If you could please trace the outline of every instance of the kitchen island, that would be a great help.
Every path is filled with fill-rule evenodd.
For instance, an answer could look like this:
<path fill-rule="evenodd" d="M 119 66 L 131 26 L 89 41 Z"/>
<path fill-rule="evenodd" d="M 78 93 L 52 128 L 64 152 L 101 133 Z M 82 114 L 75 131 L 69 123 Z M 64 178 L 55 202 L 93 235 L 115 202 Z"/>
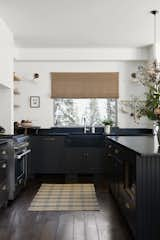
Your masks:
<path fill-rule="evenodd" d="M 136 240 L 156 240 L 160 239 L 160 224 L 159 220 L 160 208 L 160 156 L 158 143 L 156 137 L 152 136 L 114 136 L 106 138 L 106 148 L 107 158 L 110 163 L 110 189 L 119 207 L 121 212 L 125 218 L 131 230 L 133 235 Z"/>

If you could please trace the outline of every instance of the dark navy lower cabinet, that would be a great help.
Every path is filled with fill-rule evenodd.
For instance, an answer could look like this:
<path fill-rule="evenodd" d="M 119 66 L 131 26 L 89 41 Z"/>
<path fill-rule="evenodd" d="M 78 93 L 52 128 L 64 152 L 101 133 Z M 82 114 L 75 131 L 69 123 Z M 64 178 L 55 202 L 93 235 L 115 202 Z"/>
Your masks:
<path fill-rule="evenodd" d="M 64 148 L 64 137 L 62 136 L 55 136 L 57 137 L 51 136 L 32 136 L 31 139 L 32 154 L 31 159 L 31 164 L 32 174 L 45 174 L 62 173 L 64 170 L 65 153 Z"/>
<path fill-rule="evenodd" d="M 93 136 L 93 140 L 90 136 L 83 136 L 83 142 L 81 138 L 81 135 L 77 137 L 72 144 L 66 142 L 67 136 L 50 136 L 31 136 L 31 149 L 32 147 L 31 156 L 31 164 L 32 174 L 53 174 L 78 173 L 82 174 L 97 173 L 104 173 L 106 168 L 106 163 L 104 155 L 104 140 L 102 136 Z M 84 138 L 87 139 L 86 144 L 84 142 Z"/>
<path fill-rule="evenodd" d="M 93 174 L 100 173 L 104 173 L 105 169 L 104 152 L 104 148 L 80 147 L 71 147 L 65 149 L 66 155 L 65 161 L 66 173 L 89 173 Z"/>
<path fill-rule="evenodd" d="M 158 154 L 145 155 L 136 153 L 136 152 L 131 150 L 120 144 L 109 139 L 106 139 L 105 153 L 106 155 L 106 161 L 109 162 L 108 166 L 110 174 L 110 190 L 118 205 L 121 213 L 126 220 L 131 231 L 133 237 L 137 240 L 160 240 L 160 222 L 159 218 L 160 212 L 160 155 Z"/>

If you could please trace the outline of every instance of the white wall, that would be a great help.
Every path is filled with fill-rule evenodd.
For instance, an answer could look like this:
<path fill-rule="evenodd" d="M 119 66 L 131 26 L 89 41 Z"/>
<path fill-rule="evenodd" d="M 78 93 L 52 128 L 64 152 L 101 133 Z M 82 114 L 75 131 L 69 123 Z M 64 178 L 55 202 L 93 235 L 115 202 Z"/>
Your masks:
<path fill-rule="evenodd" d="M 8 28 L 4 22 L 0 18 L 0 126 L 4 127 L 6 129 L 6 133 L 8 134 L 12 134 L 13 132 L 13 52 L 14 50 L 13 37 L 12 33 Z"/>
<path fill-rule="evenodd" d="M 2 19 L 0 19 L 0 70 L 0 84 L 1 84 L 7 87 L 12 88 L 13 80 L 13 53 L 14 50 L 13 35 L 12 33 Z"/>
<path fill-rule="evenodd" d="M 0 126 L 4 127 L 6 130 L 5 134 L 13 134 L 13 91 L 11 89 L 1 86 L 0 87 Z"/>
<path fill-rule="evenodd" d="M 51 93 L 51 83 L 50 72 L 115 72 L 119 72 L 120 76 L 119 82 L 120 98 L 121 100 L 125 100 L 130 99 L 130 95 L 142 96 L 144 90 L 141 86 L 131 82 L 130 79 L 130 74 L 136 70 L 138 62 L 134 61 L 76 61 L 57 61 L 53 62 L 49 61 L 34 61 L 30 62 L 24 61 L 15 62 L 15 72 L 24 79 L 16 85 L 21 90 L 21 95 L 15 97 L 15 103 L 21 104 L 21 107 L 15 110 L 15 120 L 20 121 L 24 119 L 32 120 L 34 125 L 39 125 L 44 128 L 53 126 L 53 101 L 50 97 Z M 147 121 L 143 120 L 138 126 L 134 121 L 133 118 L 126 114 L 119 112 L 118 117 L 119 127 L 145 127 L 149 126 Z M 29 106 L 29 96 L 40 96 L 41 100 L 41 105 L 40 109 L 31 109 Z M 33 73 L 40 73 L 40 79 L 36 82 L 32 81 Z"/>
<path fill-rule="evenodd" d="M 16 60 L 21 61 L 30 61 L 34 62 L 41 61 L 45 62 L 46 61 L 100 61 L 144 61 L 148 59 L 152 53 L 152 48 L 148 47 L 143 47 L 139 48 L 15 48 L 15 54 Z"/>

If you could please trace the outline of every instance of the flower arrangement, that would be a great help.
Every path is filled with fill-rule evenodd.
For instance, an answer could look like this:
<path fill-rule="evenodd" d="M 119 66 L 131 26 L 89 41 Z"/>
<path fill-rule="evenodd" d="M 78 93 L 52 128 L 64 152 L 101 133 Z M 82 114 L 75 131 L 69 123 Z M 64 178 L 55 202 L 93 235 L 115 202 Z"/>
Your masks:
<path fill-rule="evenodd" d="M 136 75 L 136 77 L 141 84 L 146 88 L 145 96 L 145 100 L 138 106 L 136 110 L 136 114 L 137 118 L 142 118 L 140 117 L 145 116 L 149 118 L 147 119 L 154 120 L 160 120 L 160 68 L 157 62 L 155 60 L 155 62 L 147 66 L 139 66 Z"/>

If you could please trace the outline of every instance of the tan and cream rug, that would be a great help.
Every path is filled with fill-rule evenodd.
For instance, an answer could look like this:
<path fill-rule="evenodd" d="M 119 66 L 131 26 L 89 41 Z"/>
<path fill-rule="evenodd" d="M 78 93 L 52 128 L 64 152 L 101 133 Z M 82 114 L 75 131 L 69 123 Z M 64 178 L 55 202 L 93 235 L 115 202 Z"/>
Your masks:
<path fill-rule="evenodd" d="M 28 210 L 31 211 L 98 211 L 99 209 L 98 201 L 97 201 L 95 189 L 93 184 L 42 184 L 40 188 L 32 201 L 30 206 Z"/>

